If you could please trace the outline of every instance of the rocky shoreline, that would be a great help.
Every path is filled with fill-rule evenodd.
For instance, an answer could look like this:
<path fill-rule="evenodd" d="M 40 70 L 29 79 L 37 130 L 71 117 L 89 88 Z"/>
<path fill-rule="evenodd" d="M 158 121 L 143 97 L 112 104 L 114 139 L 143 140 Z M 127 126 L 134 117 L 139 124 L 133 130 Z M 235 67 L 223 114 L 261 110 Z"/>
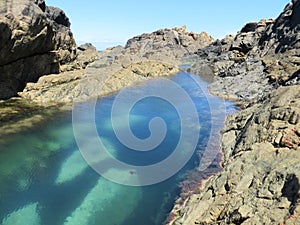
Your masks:
<path fill-rule="evenodd" d="M 212 82 L 209 86 L 211 93 L 226 99 L 234 100 L 241 107 L 241 111 L 228 117 L 222 134 L 223 170 L 201 184 L 197 190 L 181 204 L 175 205 L 167 224 L 300 224 L 300 218 L 300 101 L 300 16 L 300 0 L 293 0 L 276 20 L 268 19 L 248 23 L 235 35 L 228 35 L 222 40 L 215 40 L 206 33 L 197 34 L 192 32 L 187 32 L 185 27 L 159 30 L 149 34 L 143 34 L 127 41 L 126 47 L 118 46 L 99 53 L 90 45 L 76 46 L 70 28 L 70 22 L 62 10 L 46 6 L 43 0 L 17 0 L 18 4 L 1 11 L 0 18 L 0 28 L 4 40 L 0 49 L 0 100 L 19 95 L 18 101 L 33 103 L 34 107 L 43 109 L 59 105 L 68 106 L 75 102 L 83 101 L 112 93 L 126 86 L 133 85 L 158 76 L 167 76 L 181 71 L 179 66 L 188 62 L 191 66 L 187 72 L 207 76 Z M 0 121 L 16 121 L 22 124 L 22 120 L 18 119 L 18 109 L 9 108 L 8 101 L 2 101 Z M 39 117 L 28 123 L 41 122 Z M 49 43 L 43 48 L 38 48 L 42 43 Z M 10 55 L 7 50 L 15 52 Z"/>
<path fill-rule="evenodd" d="M 222 132 L 222 150 L 224 158 L 221 171 L 202 184 L 199 191 L 188 198 L 185 202 L 174 207 L 167 224 L 283 224 L 300 224 L 300 186 L 299 182 L 300 170 L 300 112 L 299 53 L 300 1 L 296 0 L 287 5 L 282 14 L 275 20 L 263 20 L 257 23 L 249 23 L 235 36 L 228 36 L 224 39 L 198 51 L 194 54 L 185 56 L 185 60 L 194 62 L 190 72 L 199 74 L 204 71 L 215 76 L 215 81 L 209 87 L 212 93 L 228 99 L 236 100 L 243 109 L 239 112 L 229 116 Z"/>
<path fill-rule="evenodd" d="M 60 74 L 41 77 L 36 83 L 28 83 L 23 91 L 18 94 L 22 97 L 43 105 L 54 103 L 70 103 L 89 100 L 89 99 L 107 95 L 117 91 L 124 87 L 130 86 L 158 76 L 168 76 L 179 72 L 179 65 L 184 54 L 194 51 L 209 44 L 213 41 L 212 37 L 205 33 L 200 34 L 188 33 L 185 27 L 180 28 L 166 29 L 157 31 L 150 34 L 145 34 L 133 38 L 128 41 L 125 47 L 119 46 L 107 50 L 100 54 L 99 58 L 94 62 L 88 65 L 86 69 L 77 75 L 78 72 L 71 71 Z"/>

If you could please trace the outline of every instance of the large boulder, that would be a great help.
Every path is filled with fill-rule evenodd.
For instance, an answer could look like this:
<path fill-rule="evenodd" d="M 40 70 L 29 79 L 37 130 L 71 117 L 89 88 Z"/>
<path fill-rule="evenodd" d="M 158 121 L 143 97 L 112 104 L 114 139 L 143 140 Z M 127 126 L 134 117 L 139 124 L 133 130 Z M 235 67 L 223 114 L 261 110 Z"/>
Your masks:
<path fill-rule="evenodd" d="M 35 82 L 42 75 L 60 72 L 61 66 L 74 60 L 76 56 L 76 45 L 72 34 L 70 30 L 70 22 L 63 12 L 59 9 L 46 6 L 44 0 L 16 0 L 12 1 L 5 1 L 0 4 L 0 94 L 0 99 L 5 99 L 16 95 L 18 91 L 22 91 L 28 81 Z"/>

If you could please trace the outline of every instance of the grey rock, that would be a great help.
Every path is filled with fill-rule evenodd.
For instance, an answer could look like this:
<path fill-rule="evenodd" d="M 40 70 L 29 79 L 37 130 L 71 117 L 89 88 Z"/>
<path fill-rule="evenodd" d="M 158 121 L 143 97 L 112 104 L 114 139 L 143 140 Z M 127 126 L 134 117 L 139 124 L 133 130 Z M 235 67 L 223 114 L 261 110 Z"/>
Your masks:
<path fill-rule="evenodd" d="M 55 7 L 47 6 L 46 9 L 46 14 L 47 18 L 48 18 L 56 23 L 56 25 L 61 25 L 66 27 L 70 27 L 71 25 L 71 24 L 68 17 L 66 15 L 63 10 L 60 9 Z"/>
<path fill-rule="evenodd" d="M 278 82 L 285 85 L 286 84 L 297 83 L 298 77 L 298 72 L 300 69 L 299 63 L 300 61 L 299 53 L 300 43 L 299 41 L 300 37 L 299 31 L 300 23 L 299 10 L 300 12 L 300 0 L 295 0 L 290 3 L 276 20 L 269 26 L 264 34 L 259 41 L 258 47 L 256 51 L 263 59 L 266 65 L 266 68 L 273 82 Z M 294 79 L 296 79 L 292 82 L 289 82 Z"/>
<path fill-rule="evenodd" d="M 85 51 L 89 50 L 96 51 L 96 48 L 90 43 L 87 43 L 83 44 L 77 47 L 77 49 L 81 51 Z"/>
<path fill-rule="evenodd" d="M 57 56 L 53 53 L 45 53 L 47 54 L 42 54 L 21 59 L 15 61 L 6 65 L 0 66 L 0 93 L 2 99 L 7 99 L 17 94 L 18 91 L 24 89 L 27 82 L 39 80 L 37 79 L 43 74 L 49 74 L 58 73 L 59 67 Z"/>
<path fill-rule="evenodd" d="M 192 33 L 187 32 L 185 26 L 179 28 L 158 30 L 158 31 L 148 34 L 144 34 L 140 35 L 128 40 L 127 45 L 126 43 L 125 49 L 129 49 L 133 52 L 137 52 L 142 55 L 146 54 L 150 55 L 152 52 L 161 50 L 165 52 L 169 50 L 174 52 L 178 58 L 184 54 L 189 52 L 193 52 L 200 48 L 201 48 L 211 43 L 214 40 L 211 36 L 204 32 L 200 34 Z"/>
<path fill-rule="evenodd" d="M 44 0 L 35 0 L 34 3 L 39 6 L 42 11 L 45 12 L 46 8 L 46 4 Z"/>
<path fill-rule="evenodd" d="M 77 55 L 76 54 L 76 44 L 71 31 L 70 28 L 71 22 L 70 24 L 69 19 L 61 9 L 53 7 L 47 6 L 46 9 L 46 16 L 52 25 L 55 32 L 55 39 L 54 41 L 56 45 L 55 49 L 56 49 L 59 60 L 60 65 L 68 64 L 69 63 L 73 62 Z"/>
<path fill-rule="evenodd" d="M 75 62 L 72 63 L 77 66 L 73 66 L 76 67 L 77 69 L 77 67 L 85 69 L 89 64 L 99 59 L 99 53 L 95 47 L 90 43 L 85 43 L 87 44 L 83 44 L 77 47 L 77 56 Z"/>
<path fill-rule="evenodd" d="M 258 23 L 256 22 L 249 22 L 251 23 L 247 23 L 241 30 L 241 33 L 254 32 L 255 32 L 258 25 Z"/>
<path fill-rule="evenodd" d="M 260 38 L 259 44 L 262 50 L 261 54 L 264 55 L 268 53 L 283 53 L 291 49 L 295 49 L 299 48 L 299 29 L 300 19 L 299 15 L 300 5 L 300 0 L 296 0 L 287 5 L 287 6 L 281 14 L 275 21 L 271 26 L 269 26 L 264 35 Z"/>

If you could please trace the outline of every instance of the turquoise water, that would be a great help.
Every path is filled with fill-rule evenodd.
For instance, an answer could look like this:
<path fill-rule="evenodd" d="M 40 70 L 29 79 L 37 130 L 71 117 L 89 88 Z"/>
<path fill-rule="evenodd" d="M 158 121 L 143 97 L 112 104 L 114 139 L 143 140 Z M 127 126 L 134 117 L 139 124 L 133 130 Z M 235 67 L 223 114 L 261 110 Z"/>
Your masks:
<path fill-rule="evenodd" d="M 116 225 L 133 225 L 138 224 L 149 225 L 162 224 L 180 193 L 179 183 L 185 179 L 185 174 L 198 166 L 200 160 L 199 155 L 209 144 L 209 137 L 217 143 L 219 138 L 214 136 L 223 125 L 225 112 L 221 110 L 223 106 L 229 111 L 234 109 L 232 103 L 207 95 L 206 83 L 198 77 L 180 73 L 168 79 L 178 84 L 190 97 L 198 113 L 199 131 L 197 144 L 189 161 L 175 175 L 160 183 L 144 186 L 127 186 L 109 181 L 92 169 L 83 158 L 74 137 L 71 112 L 61 114 L 55 118 L 50 118 L 44 123 L 25 132 L 10 136 L 5 143 L 0 145 L 0 224 L 5 225 L 86 225 Z M 182 126 L 177 108 L 186 109 L 186 102 L 180 100 L 176 107 L 167 101 L 156 97 L 148 97 L 141 100 L 131 109 L 129 119 L 131 131 L 137 138 L 144 139 L 151 135 L 148 125 L 151 118 L 160 117 L 165 121 L 167 132 L 165 138 L 155 149 L 145 152 L 134 151 L 121 143 L 114 132 L 110 119 L 113 105 L 116 95 L 100 99 L 96 102 L 95 115 L 95 122 L 97 131 L 110 155 L 123 162 L 137 166 L 146 166 L 154 164 L 168 158 L 176 146 L 181 134 Z M 96 141 L 91 135 L 85 116 L 92 102 L 78 104 L 77 108 L 82 115 L 81 120 L 77 121 L 82 128 L 85 141 L 84 145 L 87 149 L 95 147 Z M 121 171 L 109 165 L 104 173 L 121 173 L 121 180 L 136 179 L 145 180 L 145 177 L 136 176 L 135 171 Z M 141 91 L 156 88 L 162 84 L 160 78 L 127 90 L 134 95 L 138 95 Z M 218 169 L 215 164 L 209 166 L 210 173 Z M 118 129 L 122 129 L 127 123 L 118 122 Z M 189 143 L 179 151 L 184 155 Z M 184 125 L 190 126 L 192 131 L 193 123 Z M 211 114 L 212 108 L 217 113 Z M 105 160 L 99 163 L 104 164 Z"/>

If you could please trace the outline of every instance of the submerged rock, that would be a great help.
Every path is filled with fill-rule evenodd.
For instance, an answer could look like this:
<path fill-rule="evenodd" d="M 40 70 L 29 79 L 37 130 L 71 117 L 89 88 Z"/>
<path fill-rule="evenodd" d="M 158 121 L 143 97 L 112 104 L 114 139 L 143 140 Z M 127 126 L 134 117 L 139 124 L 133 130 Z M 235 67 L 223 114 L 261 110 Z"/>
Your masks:
<path fill-rule="evenodd" d="M 139 205 L 139 201 L 142 196 L 142 192 L 141 187 L 124 187 L 123 185 L 119 185 L 109 181 L 103 178 L 100 178 L 97 183 L 92 189 L 85 197 L 82 202 L 69 217 L 66 218 L 64 225 L 88 225 L 97 223 L 108 224 L 122 224 L 128 216 L 130 216 L 134 212 L 136 207 Z M 114 173 L 124 179 L 136 179 L 135 176 L 130 174 L 130 171 L 119 171 L 112 169 L 106 172 L 109 173 Z"/>
<path fill-rule="evenodd" d="M 80 175 L 88 168 L 88 164 L 87 163 L 83 158 L 80 152 L 81 151 L 76 151 L 69 157 L 68 157 L 66 161 L 62 164 L 61 169 L 58 176 L 55 181 L 56 186 L 57 185 L 60 185 L 73 180 Z"/>
<path fill-rule="evenodd" d="M 90 165 L 88 163 L 83 157 L 80 151 L 81 150 L 76 150 L 62 163 L 60 171 L 55 181 L 56 186 L 57 185 L 61 185 L 66 183 L 72 181 L 78 177 L 83 174 Z M 88 150 L 87 151 L 91 152 L 91 151 L 95 153 L 93 155 L 97 156 L 92 162 L 90 159 L 89 163 L 97 164 L 107 159 L 102 152 L 102 151 L 106 151 L 106 149 L 99 149 L 98 144 L 98 140 L 89 138 L 85 146 Z M 116 150 L 113 146 L 109 144 L 109 142 L 102 137 L 101 140 L 109 151 L 109 153 L 115 156 L 117 155 Z"/>
<path fill-rule="evenodd" d="M 26 224 L 35 225 L 41 225 L 41 220 L 40 215 L 38 209 L 38 203 L 32 203 L 27 205 L 22 208 L 15 211 L 10 214 L 5 218 L 3 220 L 1 224 L 4 225 L 22 225 Z"/>
<path fill-rule="evenodd" d="M 72 128 L 68 126 L 63 126 L 53 129 L 49 128 L 46 133 L 43 129 L 27 130 L 26 132 L 2 137 L 1 136 L 0 143 L 1 156 L 0 161 L 0 193 L 5 193 L 13 187 L 20 192 L 27 191 L 33 183 L 33 180 L 41 174 L 47 171 L 50 156 L 68 147 L 72 141 Z"/>

